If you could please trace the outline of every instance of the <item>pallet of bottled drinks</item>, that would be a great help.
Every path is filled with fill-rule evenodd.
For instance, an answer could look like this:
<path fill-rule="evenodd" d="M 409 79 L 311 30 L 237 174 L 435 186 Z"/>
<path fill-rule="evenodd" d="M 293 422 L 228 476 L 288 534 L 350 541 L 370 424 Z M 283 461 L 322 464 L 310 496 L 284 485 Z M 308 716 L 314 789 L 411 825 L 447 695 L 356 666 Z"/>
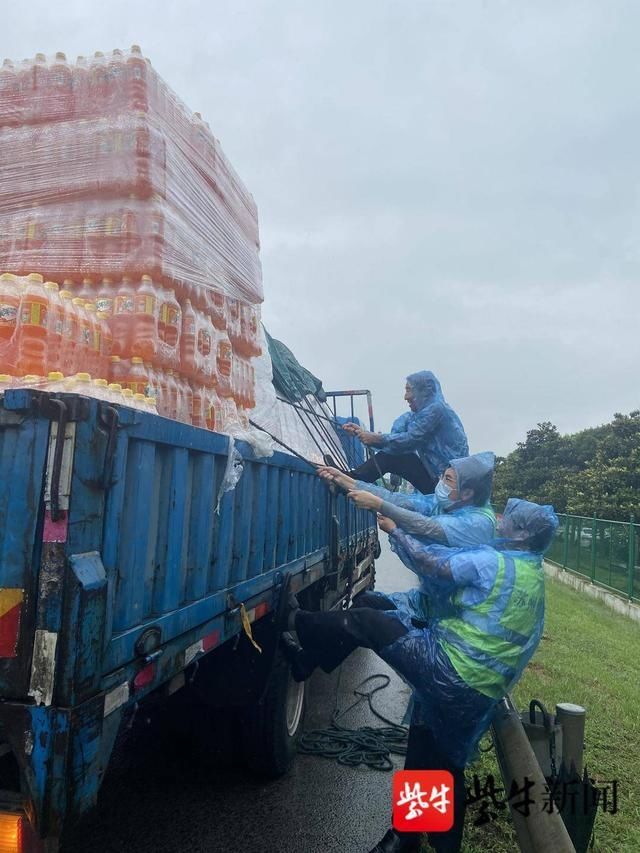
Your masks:
<path fill-rule="evenodd" d="M 0 71 L 0 262 L 0 361 L 0 388 L 16 385 L 74 390 L 155 411 L 167 417 L 222 431 L 246 419 L 255 402 L 255 374 L 252 360 L 260 354 L 260 305 L 263 299 L 256 205 L 200 114 L 191 112 L 164 82 L 137 46 L 68 63 L 63 53 L 17 62 L 5 60 Z"/>

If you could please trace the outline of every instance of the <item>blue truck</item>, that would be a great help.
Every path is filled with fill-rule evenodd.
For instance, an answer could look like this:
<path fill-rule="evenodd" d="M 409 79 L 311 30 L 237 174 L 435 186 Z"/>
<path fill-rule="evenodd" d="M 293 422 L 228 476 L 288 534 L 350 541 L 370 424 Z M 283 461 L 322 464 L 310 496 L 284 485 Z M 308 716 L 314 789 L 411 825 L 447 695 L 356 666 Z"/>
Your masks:
<path fill-rule="evenodd" d="M 74 394 L 12 389 L 0 402 L 0 851 L 56 851 L 63 828 L 93 809 L 115 746 L 142 711 L 180 699 L 184 707 L 203 710 L 200 733 L 213 744 L 222 736 L 213 721 L 230 715 L 239 720 L 243 752 L 250 768 L 269 777 L 284 773 L 292 761 L 304 709 L 304 687 L 294 682 L 279 648 L 278 607 L 288 586 L 310 610 L 347 606 L 351 595 L 374 584 L 374 561 L 379 552 L 374 514 L 360 511 L 316 477 L 310 464 L 280 451 L 267 458 L 256 458 L 248 444 L 237 443 L 244 467 L 235 489 L 222 491 L 229 465 L 230 438 L 147 413 Z"/>

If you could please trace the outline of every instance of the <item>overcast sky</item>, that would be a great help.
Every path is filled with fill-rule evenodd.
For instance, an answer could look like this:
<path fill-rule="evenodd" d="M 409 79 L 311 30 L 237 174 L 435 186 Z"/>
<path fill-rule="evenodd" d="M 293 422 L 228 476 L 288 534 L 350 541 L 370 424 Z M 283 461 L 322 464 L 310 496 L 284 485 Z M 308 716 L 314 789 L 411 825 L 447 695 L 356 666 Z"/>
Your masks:
<path fill-rule="evenodd" d="M 90 0 L 17 3 L 0 0 L 2 55 L 16 58 L 63 49 L 69 57 L 136 43 L 188 105 L 203 114 L 257 201 L 260 214 L 266 326 L 330 387 L 371 387 L 379 426 L 386 429 L 403 408 L 404 375 L 432 368 L 467 428 L 472 450 L 509 451 L 537 421 L 550 420 L 567 432 L 608 421 L 614 412 L 639 408 L 640 240 L 640 3 L 593 0 L 538 2 L 437 0 L 260 2 L 185 0 L 176 3 Z"/>

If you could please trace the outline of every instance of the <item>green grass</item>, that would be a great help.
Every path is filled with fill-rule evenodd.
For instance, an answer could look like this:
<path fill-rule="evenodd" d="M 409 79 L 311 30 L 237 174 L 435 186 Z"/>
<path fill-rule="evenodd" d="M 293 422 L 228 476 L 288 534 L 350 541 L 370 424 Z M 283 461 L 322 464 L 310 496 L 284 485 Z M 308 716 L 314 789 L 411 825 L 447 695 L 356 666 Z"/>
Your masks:
<path fill-rule="evenodd" d="M 615 613 L 604 605 L 558 582 L 547 579 L 547 590 L 545 632 L 537 652 L 515 690 L 514 698 L 519 709 L 527 707 L 531 698 L 539 698 L 553 713 L 556 703 L 564 701 L 582 705 L 587 709 L 585 761 L 591 777 L 600 782 L 618 779 L 618 813 L 614 815 L 597 812 L 594 850 L 601 853 L 638 853 L 640 845 L 640 624 Z M 519 850 L 508 813 L 489 824 L 478 827 L 472 826 L 477 814 L 476 807 L 470 807 L 467 814 L 463 852 L 490 851 L 497 853 L 509 853 Z M 483 782 L 488 773 L 493 773 L 500 788 L 502 782 L 492 750 L 469 768 L 468 778 L 475 772 Z"/>

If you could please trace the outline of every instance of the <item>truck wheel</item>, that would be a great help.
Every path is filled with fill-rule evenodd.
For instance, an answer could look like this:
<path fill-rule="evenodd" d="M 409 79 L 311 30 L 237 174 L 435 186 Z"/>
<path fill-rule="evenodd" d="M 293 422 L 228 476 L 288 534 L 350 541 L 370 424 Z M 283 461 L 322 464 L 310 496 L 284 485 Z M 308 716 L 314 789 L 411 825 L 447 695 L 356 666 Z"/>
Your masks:
<path fill-rule="evenodd" d="M 260 775 L 271 778 L 277 778 L 287 772 L 293 761 L 303 726 L 305 703 L 304 682 L 298 683 L 292 679 L 288 663 L 278 650 L 271 675 L 264 695 L 260 701 L 243 712 L 241 722 L 241 733 L 244 758 L 249 769 Z"/>

